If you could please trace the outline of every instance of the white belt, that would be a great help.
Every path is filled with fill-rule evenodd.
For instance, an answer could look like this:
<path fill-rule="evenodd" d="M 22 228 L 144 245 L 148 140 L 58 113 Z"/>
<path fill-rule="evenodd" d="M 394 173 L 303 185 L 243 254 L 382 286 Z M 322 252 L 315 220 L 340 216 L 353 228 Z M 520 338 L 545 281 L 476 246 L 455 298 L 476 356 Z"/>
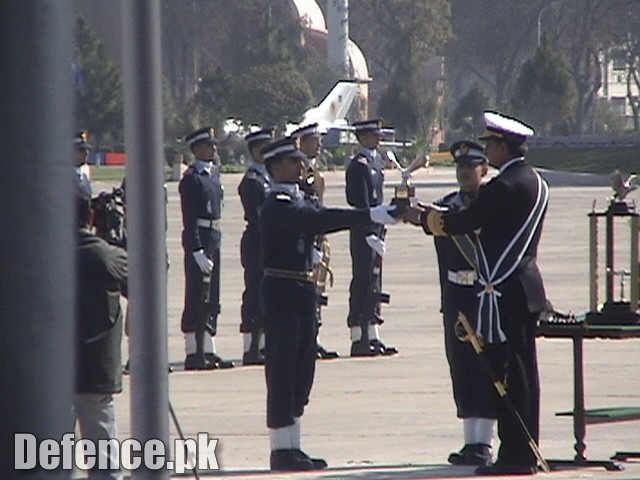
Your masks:
<path fill-rule="evenodd" d="M 475 270 L 469 270 L 453 271 L 449 270 L 447 274 L 448 281 L 457 285 L 466 286 L 472 286 L 477 279 L 477 275 Z"/>
<path fill-rule="evenodd" d="M 220 227 L 220 219 L 212 219 L 198 218 L 197 221 L 197 226 L 202 228 L 215 229 L 219 229 Z"/>

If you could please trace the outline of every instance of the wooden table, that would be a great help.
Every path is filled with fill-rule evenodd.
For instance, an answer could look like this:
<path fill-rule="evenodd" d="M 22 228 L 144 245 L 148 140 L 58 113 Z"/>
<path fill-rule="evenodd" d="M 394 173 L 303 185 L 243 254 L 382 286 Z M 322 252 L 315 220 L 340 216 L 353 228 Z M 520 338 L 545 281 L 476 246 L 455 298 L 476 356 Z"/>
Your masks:
<path fill-rule="evenodd" d="M 549 460 L 549 464 L 553 467 L 572 466 L 576 467 L 597 466 L 603 467 L 609 470 L 621 470 L 622 466 L 611 460 L 587 460 L 585 453 L 586 447 L 585 440 L 587 424 L 604 423 L 632 420 L 640 420 L 640 407 L 624 407 L 604 408 L 589 410 L 585 410 L 584 387 L 583 354 L 583 339 L 608 339 L 615 340 L 635 338 L 640 338 L 640 325 L 595 325 L 584 322 L 540 322 L 536 335 L 546 338 L 570 338 L 573 343 L 574 397 L 574 407 L 572 412 L 559 412 L 558 416 L 573 416 L 575 447 L 576 454 L 573 460 Z M 625 452 L 631 456 L 635 456 L 635 452 Z"/>

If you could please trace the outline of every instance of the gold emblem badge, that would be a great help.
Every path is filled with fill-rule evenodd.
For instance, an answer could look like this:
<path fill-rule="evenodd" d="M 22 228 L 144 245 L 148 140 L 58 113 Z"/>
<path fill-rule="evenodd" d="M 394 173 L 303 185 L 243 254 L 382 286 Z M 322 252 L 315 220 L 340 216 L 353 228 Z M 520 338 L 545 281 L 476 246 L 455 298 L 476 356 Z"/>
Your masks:
<path fill-rule="evenodd" d="M 464 143 L 460 146 L 460 151 L 462 155 L 468 155 L 469 153 L 470 148 L 468 144 Z"/>

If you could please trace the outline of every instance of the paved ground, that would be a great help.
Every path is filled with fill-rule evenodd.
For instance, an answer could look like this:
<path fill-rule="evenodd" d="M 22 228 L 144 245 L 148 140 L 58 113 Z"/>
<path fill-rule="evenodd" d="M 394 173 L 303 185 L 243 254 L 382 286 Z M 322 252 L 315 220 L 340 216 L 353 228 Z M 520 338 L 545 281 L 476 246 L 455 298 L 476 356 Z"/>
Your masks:
<path fill-rule="evenodd" d="M 265 424 L 265 384 L 261 367 L 239 367 L 232 370 L 198 373 L 180 371 L 185 352 L 179 326 L 183 294 L 182 252 L 180 244 L 181 224 L 177 183 L 170 183 L 168 245 L 170 257 L 168 312 L 170 362 L 177 368 L 169 378 L 170 398 L 186 435 L 193 438 L 197 432 L 208 432 L 219 440 L 217 454 L 222 471 L 215 474 L 233 478 L 345 478 L 380 479 L 457 478 L 472 476 L 472 469 L 446 465 L 448 453 L 461 447 L 461 425 L 455 414 L 443 344 L 435 254 L 432 240 L 415 227 L 404 225 L 389 227 L 384 273 L 385 290 L 391 293 L 391 304 L 384 309 L 383 340 L 400 348 L 399 356 L 382 359 L 340 359 L 319 362 L 311 402 L 303 419 L 303 449 L 327 459 L 331 468 L 321 474 L 293 475 L 270 475 L 267 470 L 269 450 Z M 603 208 L 610 193 L 604 177 L 550 173 L 551 201 L 538 257 L 551 301 L 559 310 L 585 311 L 588 305 L 588 214 L 594 201 Z M 547 458 L 573 458 L 572 420 L 554 414 L 572 407 L 572 352 L 569 340 L 538 340 L 542 391 L 541 426 L 541 450 Z M 640 340 L 620 341 L 588 341 L 585 347 L 587 407 L 640 405 Z M 224 175 L 223 180 L 226 196 L 222 223 L 223 235 L 222 315 L 219 320 L 217 347 L 222 356 L 240 361 L 242 344 L 238 329 L 243 285 L 238 246 L 243 228 L 242 211 L 237 191 L 240 175 Z M 346 323 L 350 263 L 347 232 L 331 235 L 332 265 L 335 275 L 321 333 L 323 344 L 347 354 L 350 343 Z M 618 450 L 640 450 L 640 430 L 636 421 L 592 426 L 587 429 L 587 457 L 604 460 Z M 431 201 L 455 187 L 455 178 L 450 168 L 422 170 L 415 175 L 419 198 Z M 541 476 L 562 479 L 585 478 L 640 479 L 640 461 L 626 463 L 624 472 L 607 472 L 601 468 L 556 472 Z M 334 206 L 344 205 L 344 172 L 327 173 L 326 204 Z M 129 437 L 129 392 L 127 380 L 124 393 L 116 400 L 121 437 Z M 388 172 L 387 197 L 392 197 L 391 186 L 399 180 L 398 172 Z M 628 227 L 620 224 L 620 244 L 628 237 Z"/>

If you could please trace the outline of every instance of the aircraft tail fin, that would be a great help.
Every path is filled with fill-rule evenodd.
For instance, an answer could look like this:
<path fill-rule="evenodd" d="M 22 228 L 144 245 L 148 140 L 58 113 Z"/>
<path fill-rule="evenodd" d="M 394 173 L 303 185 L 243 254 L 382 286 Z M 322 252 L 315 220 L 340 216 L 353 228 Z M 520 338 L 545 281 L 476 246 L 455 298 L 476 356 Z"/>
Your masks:
<path fill-rule="evenodd" d="M 351 80 L 341 80 L 335 84 L 331 91 L 326 95 L 319 105 L 308 110 L 304 114 L 302 123 L 305 124 L 316 122 L 323 124 L 331 124 L 345 118 L 351 106 L 359 91 L 359 82 Z"/>

